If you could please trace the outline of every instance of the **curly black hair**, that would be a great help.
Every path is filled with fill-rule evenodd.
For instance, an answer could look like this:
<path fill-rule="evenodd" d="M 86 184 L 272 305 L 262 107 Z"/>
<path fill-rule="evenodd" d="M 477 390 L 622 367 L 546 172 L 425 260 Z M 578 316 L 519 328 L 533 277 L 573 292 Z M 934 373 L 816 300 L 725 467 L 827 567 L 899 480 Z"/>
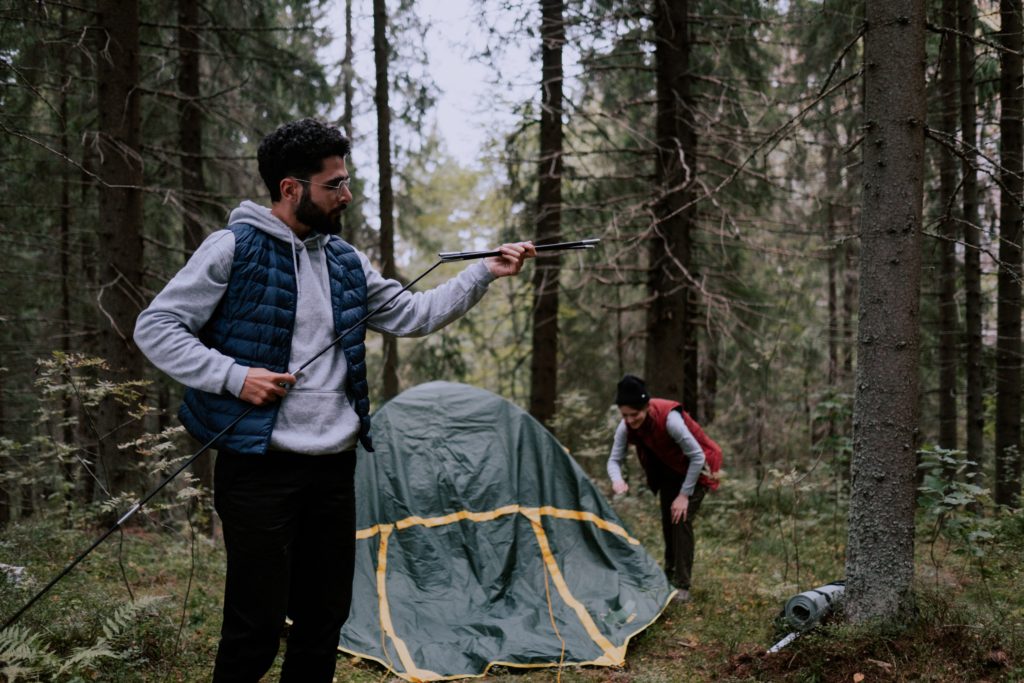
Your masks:
<path fill-rule="evenodd" d="M 280 201 L 280 180 L 290 176 L 306 180 L 323 169 L 323 159 L 333 156 L 347 157 L 351 149 L 351 142 L 335 127 L 315 118 L 306 118 L 281 125 L 262 140 L 257 152 L 259 172 L 270 193 L 271 201 Z"/>

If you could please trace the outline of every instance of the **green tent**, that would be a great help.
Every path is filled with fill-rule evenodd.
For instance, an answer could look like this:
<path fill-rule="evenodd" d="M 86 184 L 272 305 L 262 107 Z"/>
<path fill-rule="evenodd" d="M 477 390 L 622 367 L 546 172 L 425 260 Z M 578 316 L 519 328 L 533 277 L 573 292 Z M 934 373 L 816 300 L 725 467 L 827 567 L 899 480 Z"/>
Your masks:
<path fill-rule="evenodd" d="M 384 405 L 373 417 L 374 454 L 360 450 L 357 470 L 358 512 L 357 554 L 353 606 L 340 638 L 340 650 L 379 662 L 407 681 L 422 681 L 483 675 L 491 665 L 535 667 L 575 664 L 622 665 L 628 640 L 657 619 L 673 592 L 659 566 L 627 530 L 604 498 L 564 448 L 540 423 L 511 403 L 487 391 L 455 383 L 433 382 L 410 389 Z"/>

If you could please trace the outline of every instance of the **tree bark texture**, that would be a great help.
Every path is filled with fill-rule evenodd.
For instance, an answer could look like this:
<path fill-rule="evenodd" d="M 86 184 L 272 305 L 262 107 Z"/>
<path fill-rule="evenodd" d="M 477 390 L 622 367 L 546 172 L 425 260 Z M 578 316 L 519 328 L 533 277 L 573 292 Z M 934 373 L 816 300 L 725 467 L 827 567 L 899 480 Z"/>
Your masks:
<path fill-rule="evenodd" d="M 387 13 L 385 0 L 373 0 L 374 31 L 373 38 L 376 82 L 374 99 L 377 115 L 377 139 L 379 176 L 380 244 L 382 275 L 387 278 L 396 278 L 397 272 L 394 257 L 394 199 L 392 185 L 393 172 L 390 153 L 390 129 L 391 117 L 389 101 L 389 46 L 387 38 Z M 383 334 L 382 400 L 389 400 L 399 392 L 397 339 L 393 335 Z"/>
<path fill-rule="evenodd" d="M 836 211 L 835 193 L 841 192 L 841 179 L 839 165 L 835 158 L 835 145 L 832 139 L 825 139 L 823 143 L 823 160 L 826 176 L 826 192 L 824 212 L 825 241 L 828 255 L 827 270 L 828 356 L 827 382 L 830 391 L 836 391 L 839 372 L 839 352 L 838 348 L 839 336 L 838 265 L 841 248 L 836 246 Z M 832 138 L 827 133 L 826 138 Z"/>
<path fill-rule="evenodd" d="M 652 395 L 675 398 L 692 410 L 697 405 L 696 336 L 693 322 L 695 297 L 691 267 L 693 207 L 688 205 L 696 171 L 696 134 L 694 129 L 693 104 L 690 94 L 688 0 L 656 0 L 654 21 L 656 41 L 655 53 L 657 88 L 656 132 L 657 146 L 656 176 L 660 195 L 655 210 L 656 216 L 650 241 L 648 291 L 651 302 L 647 316 L 647 335 L 644 373 Z"/>
<path fill-rule="evenodd" d="M 354 100 L 355 96 L 354 81 L 354 43 L 352 9 L 353 0 L 345 0 L 345 51 L 342 66 L 343 111 L 342 116 L 342 127 L 346 136 L 350 142 L 354 140 Z M 343 223 L 342 238 L 350 244 L 355 244 L 357 221 L 353 218 L 347 218 Z M 347 211 L 349 217 L 356 212 L 356 203 L 355 199 Z M 348 170 L 350 175 L 354 175 L 354 161 L 350 155 Z"/>
<path fill-rule="evenodd" d="M 982 347 L 982 303 L 980 250 L 981 242 L 981 229 L 979 225 L 978 197 L 977 156 L 974 150 L 977 145 L 976 122 L 975 49 L 972 38 L 975 32 L 974 2 L 970 0 L 958 0 L 959 58 L 961 135 L 964 151 L 962 162 L 962 201 L 964 257 L 965 319 L 966 432 L 966 454 L 971 464 L 968 469 L 976 474 L 983 472 L 983 435 L 985 423 Z"/>
<path fill-rule="evenodd" d="M 938 277 L 938 308 L 939 318 L 938 333 L 939 425 L 938 446 L 951 450 L 958 448 L 958 419 L 957 362 L 959 334 L 956 294 L 957 278 L 957 263 L 955 249 L 958 232 L 955 212 L 957 184 L 956 171 L 957 159 L 952 151 L 944 147 L 939 150 L 940 206 Z M 955 139 L 957 126 L 957 75 L 956 0 L 942 0 L 941 15 L 942 26 L 950 31 L 942 36 L 940 54 L 939 93 L 941 130 L 950 140 Z M 953 477 L 956 469 L 949 468 L 947 475 Z"/>
<path fill-rule="evenodd" d="M 180 97 L 178 104 L 179 143 L 181 154 L 181 181 L 182 237 L 186 260 L 199 247 L 205 236 L 202 218 L 206 189 L 203 164 L 203 113 L 199 103 L 200 91 L 200 61 L 198 25 L 199 21 L 199 0 L 178 0 L 178 36 L 179 58 L 178 85 Z M 213 491 L 214 458 L 212 453 L 193 461 L 191 471 L 205 491 Z M 208 520 L 206 531 L 211 535 L 215 532 L 212 499 L 207 499 L 202 504 Z"/>
<path fill-rule="evenodd" d="M 998 504 L 1017 506 L 1021 491 L 1021 300 L 1021 260 L 1022 212 L 1020 203 L 1024 197 L 1024 129 L 1024 103 L 1022 59 L 1022 0 L 1000 0 L 1000 42 L 1004 49 L 1000 51 L 1000 145 L 1001 181 L 997 327 L 996 365 L 995 500 Z"/>
<path fill-rule="evenodd" d="M 345 52 L 342 66 L 343 92 L 344 96 L 342 120 L 342 124 L 345 135 L 352 142 L 354 131 L 353 125 L 354 113 L 354 42 L 352 18 L 352 8 L 353 0 L 345 0 Z"/>
<path fill-rule="evenodd" d="M 100 352 L 120 379 L 139 379 L 143 372 L 142 357 L 132 340 L 135 320 L 146 299 L 136 288 L 142 280 L 143 262 L 142 222 L 143 212 L 141 191 L 143 171 L 140 153 L 141 125 L 138 83 L 139 65 L 139 10 L 137 1 L 100 0 L 97 5 L 98 32 L 100 53 L 97 62 L 98 98 L 97 169 L 102 181 L 99 191 L 100 226 L 99 231 L 100 262 L 98 270 L 99 286 L 97 296 Z M 110 397 L 101 404 L 98 420 L 100 443 L 99 465 L 106 475 L 110 492 L 133 490 L 139 482 L 133 474 L 133 455 L 117 449 L 117 443 L 131 440 L 139 430 L 138 421 L 132 418 L 124 406 Z"/>
<path fill-rule="evenodd" d="M 563 0 L 541 0 L 541 32 L 542 54 L 540 142 L 540 159 L 538 171 L 538 194 L 536 224 L 536 243 L 555 242 L 561 239 L 561 215 L 563 158 L 563 134 L 562 127 L 563 83 L 562 50 L 565 40 L 563 17 Z M 534 293 L 532 336 L 530 414 L 544 424 L 549 424 L 555 413 L 558 388 L 558 325 L 560 257 L 557 253 L 544 253 L 536 259 L 533 281 Z"/>
<path fill-rule="evenodd" d="M 178 4 L 178 39 L 179 55 L 178 88 L 181 97 L 178 104 L 179 140 L 181 155 L 181 173 L 183 225 L 183 243 L 187 259 L 201 243 L 205 235 L 201 220 L 203 195 L 206 189 L 204 177 L 202 154 L 202 132 L 203 128 L 202 111 L 199 104 L 200 88 L 200 62 L 198 26 L 199 20 L 199 0 L 180 0 Z"/>
<path fill-rule="evenodd" d="M 59 224 L 59 265 L 61 277 L 59 318 L 61 351 L 67 356 L 72 352 L 72 306 L 71 285 L 74 280 L 72 272 L 71 241 L 72 214 L 71 209 L 71 165 L 66 163 L 61 165 Z M 60 90 L 59 108 L 60 150 L 65 159 L 71 159 L 69 128 L 69 89 L 68 84 Z M 75 446 L 75 433 L 76 403 L 68 390 L 62 399 L 63 426 L 61 430 L 61 438 L 64 444 Z M 61 72 L 65 74 L 71 74 L 71 46 L 63 44 L 58 47 Z M 80 464 L 68 460 L 62 468 L 67 486 L 74 491 L 76 471 L 80 469 Z M 61 7 L 61 26 L 68 26 L 68 8 Z"/>
<path fill-rule="evenodd" d="M 861 220 L 860 292 L 853 453 L 846 567 L 847 616 L 854 622 L 906 618 L 912 603 L 915 487 L 919 386 L 918 369 L 922 199 L 923 193 L 925 105 L 925 0 L 867 0 L 864 46 L 865 81 L 863 163 L 863 208 Z"/>

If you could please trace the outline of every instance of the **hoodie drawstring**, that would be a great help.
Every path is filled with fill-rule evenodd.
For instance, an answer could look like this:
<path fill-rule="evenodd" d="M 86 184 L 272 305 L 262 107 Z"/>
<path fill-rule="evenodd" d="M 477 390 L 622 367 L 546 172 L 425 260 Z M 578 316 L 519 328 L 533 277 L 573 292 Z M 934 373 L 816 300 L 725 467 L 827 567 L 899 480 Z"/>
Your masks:
<path fill-rule="evenodd" d="M 292 250 L 293 261 L 293 265 L 296 283 L 296 301 L 301 294 L 301 278 L 299 268 L 295 243 L 295 235 L 289 231 L 291 237 L 290 242 Z"/>

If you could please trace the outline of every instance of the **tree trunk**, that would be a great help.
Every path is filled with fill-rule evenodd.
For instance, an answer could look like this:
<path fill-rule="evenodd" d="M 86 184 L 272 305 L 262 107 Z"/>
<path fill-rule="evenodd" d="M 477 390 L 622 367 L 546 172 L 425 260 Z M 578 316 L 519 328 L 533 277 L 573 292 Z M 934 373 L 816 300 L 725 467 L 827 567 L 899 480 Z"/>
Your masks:
<path fill-rule="evenodd" d="M 342 124 L 344 132 L 347 138 L 352 142 L 354 131 L 353 125 L 354 113 L 354 41 L 352 19 L 352 6 L 353 0 L 345 0 L 345 52 L 342 66 L 343 78 L 343 105 Z"/>
<path fill-rule="evenodd" d="M 390 123 L 388 67 L 389 55 L 389 45 L 387 39 L 387 17 L 385 0 L 373 0 L 374 31 L 373 38 L 376 77 L 375 96 L 378 130 L 377 134 L 379 169 L 380 242 L 382 275 L 387 278 L 396 278 L 397 274 L 394 258 L 394 200 L 392 186 L 392 169 L 390 153 Z M 387 400 L 398 394 L 399 388 L 397 367 L 398 363 L 397 339 L 393 335 L 383 334 L 383 399 Z"/>
<path fill-rule="evenodd" d="M 841 249 L 842 256 L 843 290 L 842 299 L 842 374 L 844 378 L 850 378 L 853 374 L 853 368 L 856 348 L 855 339 L 855 319 L 854 312 L 857 308 L 858 286 L 859 271 L 856 263 L 857 255 L 856 247 L 851 240 L 845 240 Z M 849 216 L 849 225 L 853 226 L 857 219 L 851 212 Z"/>
<path fill-rule="evenodd" d="M 69 162 L 61 165 L 60 187 L 59 236 L 60 299 L 59 317 L 61 350 L 67 357 L 72 352 L 71 337 L 72 332 L 71 285 L 73 278 L 71 271 L 71 168 Z M 66 81 L 60 91 L 59 109 L 60 113 L 60 151 L 65 159 L 71 159 L 70 141 L 68 129 L 69 116 L 68 89 L 71 81 Z M 75 443 L 74 417 L 76 404 L 70 391 L 64 391 L 62 398 L 63 426 L 61 430 L 61 438 L 64 444 L 73 448 Z M 65 504 L 70 506 L 75 493 L 76 472 L 80 467 L 72 460 L 67 460 L 62 466 L 62 473 L 68 488 Z M 70 59 L 72 47 L 66 44 L 60 46 L 60 68 L 67 79 L 71 69 Z M 61 7 L 61 27 L 68 26 L 67 7 Z"/>
<path fill-rule="evenodd" d="M 964 257 L 966 377 L 966 449 L 968 460 L 973 464 L 968 467 L 977 477 L 983 470 L 983 435 L 985 423 L 985 411 L 983 401 L 982 348 L 982 306 L 980 254 L 981 236 L 978 211 L 978 181 L 976 167 L 976 96 L 974 75 L 975 65 L 974 45 L 972 40 L 975 30 L 974 3 L 970 0 L 958 0 L 958 7 L 960 39 L 959 58 L 961 127 L 964 152 L 962 164 Z"/>
<path fill-rule="evenodd" d="M 142 357 L 132 340 L 135 319 L 145 301 L 136 289 L 142 280 L 142 165 L 140 153 L 141 125 L 138 84 L 139 62 L 139 9 L 137 1 L 99 0 L 97 10 L 100 56 L 97 62 L 98 98 L 98 140 L 100 152 L 96 167 L 103 182 L 99 189 L 100 233 L 99 289 L 97 294 L 100 351 L 118 380 L 141 378 L 143 369 Z M 132 440 L 139 430 L 139 421 L 131 417 L 126 407 L 109 397 L 100 407 L 97 420 L 100 442 L 98 463 L 107 477 L 109 490 L 113 493 L 137 489 L 139 482 L 133 466 L 134 455 L 118 450 L 117 443 Z"/>
<path fill-rule="evenodd" d="M 997 504 L 1017 506 L 1021 491 L 1021 280 L 1021 257 L 1022 213 L 1020 203 L 1024 197 L 1024 137 L 1022 131 L 1024 104 L 1022 61 L 1022 0 L 1000 0 L 1000 42 L 1004 49 L 1000 53 L 1000 99 L 1001 103 L 1000 132 L 1001 182 L 998 293 L 997 311 L 995 460 L 996 464 L 995 499 Z"/>
<path fill-rule="evenodd" d="M 860 296 L 853 454 L 846 568 L 847 615 L 853 622 L 906 619 L 913 605 L 915 466 L 918 418 L 919 291 L 920 287 L 925 105 L 925 0 L 868 0 L 866 4 L 865 65 L 863 212 L 861 221 Z"/>
<path fill-rule="evenodd" d="M 202 112 L 199 106 L 200 86 L 199 38 L 196 27 L 198 23 L 199 5 L 198 0 L 178 0 L 178 36 L 179 58 L 178 83 L 180 98 L 178 105 L 179 141 L 181 152 L 181 173 L 183 224 L 183 241 L 186 257 L 195 251 L 202 242 L 204 234 L 201 218 L 202 193 L 206 190 L 203 170 L 202 151 Z"/>
<path fill-rule="evenodd" d="M 181 151 L 181 181 L 183 244 L 187 259 L 199 246 L 203 240 L 205 231 L 202 220 L 204 196 L 206 189 L 202 156 L 203 146 L 202 142 L 203 122 L 202 111 L 198 103 L 200 95 L 200 69 L 199 36 L 196 28 L 199 21 L 199 0 L 178 0 L 178 36 L 179 58 L 178 84 L 180 97 L 178 108 L 179 132 L 179 143 Z M 191 466 L 192 473 L 205 491 L 213 491 L 214 455 L 210 453 L 197 459 Z M 206 532 L 212 536 L 214 532 L 215 518 L 210 498 L 201 503 L 208 521 Z"/>
<path fill-rule="evenodd" d="M 563 83 L 562 48 L 565 41 L 563 18 L 563 0 L 541 0 L 542 20 L 541 29 L 542 63 L 540 139 L 540 159 L 538 171 L 538 199 L 536 225 L 536 243 L 559 241 L 561 233 L 562 126 Z M 558 323 L 560 258 L 559 254 L 542 254 L 536 261 L 533 281 L 534 295 L 532 330 L 531 382 L 530 414 L 543 424 L 549 424 L 555 413 L 557 395 L 558 365 Z"/>
<path fill-rule="evenodd" d="M 342 125 L 345 135 L 351 143 L 354 137 L 354 42 L 352 19 L 352 6 L 353 0 L 345 0 L 345 52 L 342 65 L 342 76 L 343 102 Z M 354 244 L 356 233 L 356 221 L 350 217 L 355 210 L 355 206 L 350 206 L 343 224 L 342 238 L 350 244 Z M 350 176 L 354 175 L 353 161 L 350 154 L 348 169 Z"/>
<path fill-rule="evenodd" d="M 679 399 L 691 410 L 696 404 L 696 335 L 692 321 L 695 298 L 691 284 L 691 229 L 694 212 L 688 205 L 696 169 L 696 138 L 690 92 L 688 14 L 688 1 L 656 0 L 654 21 L 656 40 L 655 54 L 657 87 L 656 135 L 658 144 L 656 170 L 660 195 L 656 207 L 656 219 L 650 244 L 648 291 L 651 302 L 648 312 L 645 363 L 645 375 L 652 395 Z"/>
<path fill-rule="evenodd" d="M 939 403 L 938 408 L 939 429 L 938 444 L 941 448 L 952 450 L 958 447 L 957 402 L 957 343 L 959 339 L 956 294 L 957 267 L 955 249 L 958 231 L 955 213 L 956 175 L 957 159 L 951 150 L 942 147 L 939 152 L 939 172 L 940 182 L 939 203 L 942 214 L 939 226 L 938 311 L 939 315 L 938 342 Z M 941 18 L 943 26 L 950 31 L 941 37 L 939 87 L 941 108 L 939 125 L 949 139 L 955 139 L 957 124 L 957 43 L 954 33 L 956 29 L 956 0 L 942 0 Z M 949 478 L 955 477 L 955 467 L 949 467 L 946 473 Z"/>
<path fill-rule="evenodd" d="M 709 323 L 706 329 L 706 341 L 705 345 L 706 355 L 701 374 L 701 396 L 699 416 L 702 425 L 706 427 L 714 422 L 716 415 L 716 401 L 718 386 L 719 341 L 714 325 Z"/>
<path fill-rule="evenodd" d="M 835 194 L 841 190 L 841 180 L 838 163 L 835 158 L 835 146 L 832 139 L 825 139 L 823 143 L 823 160 L 826 175 L 825 240 L 828 257 L 827 268 L 827 293 L 828 333 L 827 352 L 828 356 L 827 377 L 828 391 L 836 392 L 839 371 L 838 339 L 839 335 L 838 268 L 840 248 L 836 243 L 836 223 Z M 832 436 L 832 426 L 830 420 L 829 435 Z M 831 107 L 827 113 L 831 119 Z M 831 133 L 825 137 L 831 138 Z"/>

